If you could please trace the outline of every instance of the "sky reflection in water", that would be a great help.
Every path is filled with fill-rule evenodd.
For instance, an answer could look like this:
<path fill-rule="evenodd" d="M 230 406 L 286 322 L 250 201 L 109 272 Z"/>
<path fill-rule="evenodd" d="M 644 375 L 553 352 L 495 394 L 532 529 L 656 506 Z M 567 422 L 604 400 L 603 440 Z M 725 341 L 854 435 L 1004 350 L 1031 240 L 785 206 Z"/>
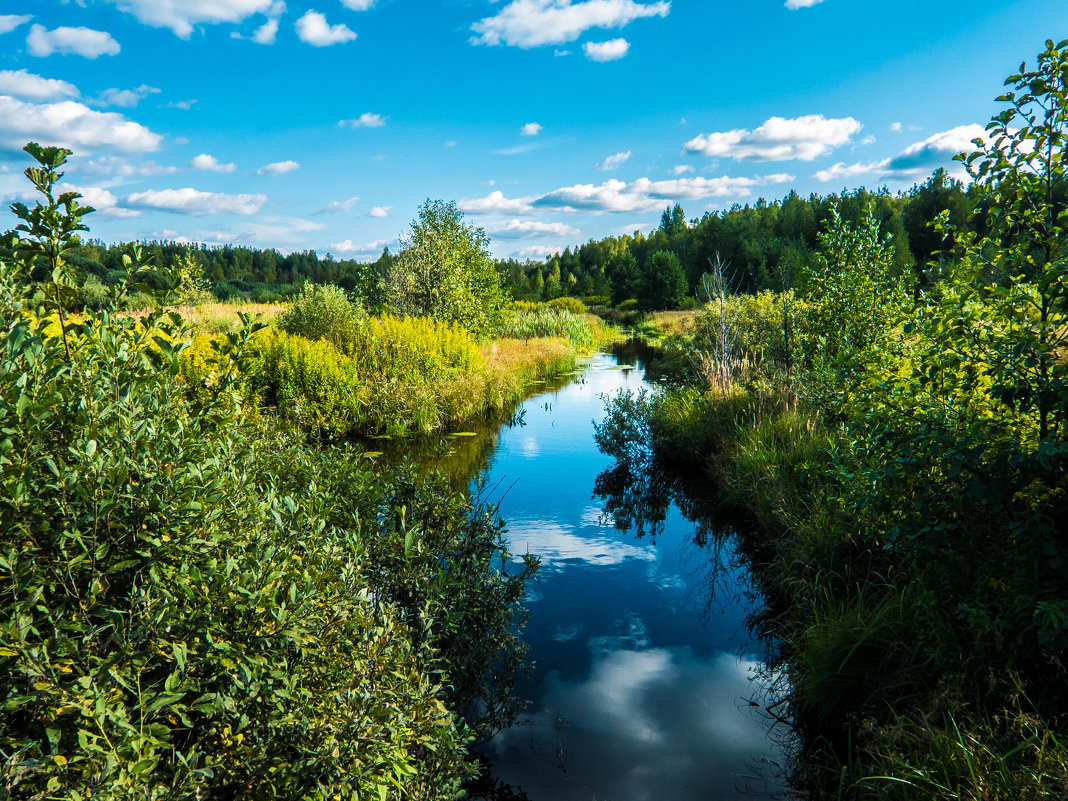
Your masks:
<path fill-rule="evenodd" d="M 519 691 L 530 701 L 527 724 L 504 732 L 485 748 L 500 780 L 523 789 L 533 801 L 655 800 L 766 798 L 774 788 L 775 763 L 782 759 L 757 708 L 749 704 L 762 688 L 750 679 L 760 667 L 761 648 L 746 631 L 745 619 L 754 604 L 746 590 L 743 571 L 733 566 L 729 548 L 696 545 L 695 527 L 672 505 L 654 539 L 617 530 L 592 492 L 597 478 L 612 462 L 596 450 L 591 420 L 603 417 L 602 395 L 644 386 L 639 370 L 619 370 L 613 358 L 599 355 L 583 381 L 526 402 L 525 425 L 502 430 L 487 476 L 487 486 L 510 487 L 501 501 L 501 514 L 508 523 L 512 553 L 532 552 L 543 561 L 539 579 L 527 596 L 530 619 L 525 629 L 536 671 Z"/>

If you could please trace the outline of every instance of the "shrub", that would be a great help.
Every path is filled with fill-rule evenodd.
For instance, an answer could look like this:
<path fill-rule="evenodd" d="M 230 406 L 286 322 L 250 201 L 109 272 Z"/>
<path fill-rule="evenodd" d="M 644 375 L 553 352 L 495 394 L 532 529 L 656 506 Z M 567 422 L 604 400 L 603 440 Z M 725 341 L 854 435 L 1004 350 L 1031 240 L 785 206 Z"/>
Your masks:
<path fill-rule="evenodd" d="M 348 298 L 344 291 L 334 285 L 319 285 L 307 284 L 286 310 L 277 318 L 277 325 L 282 331 L 312 340 L 326 339 L 342 351 L 350 350 L 353 342 L 357 339 L 360 327 L 365 319 L 362 307 Z"/>
<path fill-rule="evenodd" d="M 587 309 L 583 302 L 575 298 L 565 296 L 548 301 L 548 306 L 564 309 L 578 315 L 583 315 L 587 313 Z"/>

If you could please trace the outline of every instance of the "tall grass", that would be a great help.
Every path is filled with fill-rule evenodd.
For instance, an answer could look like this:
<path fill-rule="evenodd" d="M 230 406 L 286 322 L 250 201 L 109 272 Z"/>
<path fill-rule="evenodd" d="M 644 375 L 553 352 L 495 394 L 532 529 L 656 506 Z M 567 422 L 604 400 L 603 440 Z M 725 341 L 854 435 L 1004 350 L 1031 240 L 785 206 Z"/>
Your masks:
<path fill-rule="evenodd" d="M 343 348 L 328 339 L 314 340 L 268 327 L 254 335 L 240 362 L 243 391 L 253 402 L 275 409 L 295 425 L 326 437 L 365 436 L 403 436 L 447 431 L 507 414 L 535 383 L 575 369 L 578 349 L 566 338 L 505 339 L 481 345 L 461 327 L 427 318 L 401 318 L 388 315 L 364 320 Z M 212 391 L 218 380 L 218 351 L 227 347 L 225 334 L 199 335 L 183 356 L 183 374 L 189 386 L 198 392 Z"/>

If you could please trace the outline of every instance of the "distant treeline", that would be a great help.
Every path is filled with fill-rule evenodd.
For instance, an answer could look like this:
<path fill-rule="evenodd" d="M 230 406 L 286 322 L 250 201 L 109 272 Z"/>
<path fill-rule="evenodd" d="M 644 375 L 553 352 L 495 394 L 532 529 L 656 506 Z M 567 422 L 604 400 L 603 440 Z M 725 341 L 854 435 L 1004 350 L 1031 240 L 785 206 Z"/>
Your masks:
<path fill-rule="evenodd" d="M 503 263 L 505 283 L 515 297 L 573 295 L 607 295 L 617 303 L 629 297 L 640 297 L 641 287 L 650 283 L 642 273 L 655 266 L 657 252 L 674 253 L 685 276 L 687 296 L 698 294 L 700 279 L 717 255 L 726 263 L 736 291 L 745 292 L 782 288 L 801 279 L 801 266 L 808 266 L 818 246 L 817 235 L 825 229 L 835 207 L 845 221 L 856 222 L 865 206 L 871 205 L 882 231 L 892 236 L 896 265 L 902 272 L 915 271 L 924 286 L 933 279 L 925 266 L 951 245 L 930 225 L 944 209 L 958 229 L 968 230 L 976 201 L 963 184 L 939 169 L 924 183 L 896 196 L 885 189 L 874 192 L 862 189 L 847 193 L 803 197 L 793 191 L 781 201 L 769 202 L 762 199 L 751 205 L 735 205 L 727 210 L 706 212 L 701 218 L 688 220 L 680 204 L 666 209 L 655 231 L 591 241 L 548 258 L 544 264 Z"/>
<path fill-rule="evenodd" d="M 680 204 L 666 209 L 656 230 L 590 241 L 547 258 L 544 262 L 497 261 L 505 287 L 515 299 L 547 300 L 563 296 L 603 298 L 617 304 L 632 298 L 645 308 L 670 308 L 700 295 L 700 280 L 717 254 L 726 263 L 736 292 L 752 292 L 797 284 L 817 248 L 817 236 L 825 227 L 836 207 L 845 221 L 856 221 L 864 208 L 871 205 L 883 231 L 892 236 L 896 266 L 903 272 L 914 271 L 922 288 L 934 279 L 928 265 L 951 245 L 931 224 L 945 210 L 958 231 L 983 225 L 972 193 L 940 168 L 925 182 L 902 194 L 861 189 L 839 194 L 801 196 L 793 191 L 781 201 L 760 201 L 688 220 Z M 142 243 L 157 267 L 168 268 L 190 251 L 203 270 L 206 288 L 218 299 L 241 297 L 260 302 L 286 300 L 304 283 L 335 284 L 363 299 L 370 308 L 380 305 L 381 281 L 395 256 L 386 249 L 372 262 L 322 257 L 311 251 L 289 253 L 232 245 L 218 246 L 190 245 L 177 242 Z M 91 240 L 72 252 L 71 259 L 91 287 L 121 281 L 123 245 Z"/>

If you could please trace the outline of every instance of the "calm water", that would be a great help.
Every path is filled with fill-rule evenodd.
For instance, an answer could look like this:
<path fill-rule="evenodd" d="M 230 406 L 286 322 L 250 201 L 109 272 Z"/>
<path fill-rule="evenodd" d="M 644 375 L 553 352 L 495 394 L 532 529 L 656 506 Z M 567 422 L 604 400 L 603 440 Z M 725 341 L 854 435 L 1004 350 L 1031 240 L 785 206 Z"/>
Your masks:
<path fill-rule="evenodd" d="M 756 604 L 728 541 L 703 545 L 696 526 L 671 505 L 654 535 L 619 530 L 605 514 L 605 501 L 594 494 L 596 478 L 613 464 L 595 448 L 592 420 L 604 417 L 602 395 L 644 386 L 640 369 L 620 369 L 613 357 L 600 354 L 576 383 L 526 401 L 521 424 L 502 429 L 484 478 L 508 525 L 512 554 L 533 553 L 543 566 L 526 602 L 530 615 L 525 632 L 536 668 L 519 690 L 529 702 L 526 724 L 501 733 L 485 749 L 498 779 L 522 790 L 534 801 L 681 801 L 771 797 L 781 754 L 767 731 L 760 682 L 752 681 L 762 665 L 762 649 L 744 623 Z"/>

